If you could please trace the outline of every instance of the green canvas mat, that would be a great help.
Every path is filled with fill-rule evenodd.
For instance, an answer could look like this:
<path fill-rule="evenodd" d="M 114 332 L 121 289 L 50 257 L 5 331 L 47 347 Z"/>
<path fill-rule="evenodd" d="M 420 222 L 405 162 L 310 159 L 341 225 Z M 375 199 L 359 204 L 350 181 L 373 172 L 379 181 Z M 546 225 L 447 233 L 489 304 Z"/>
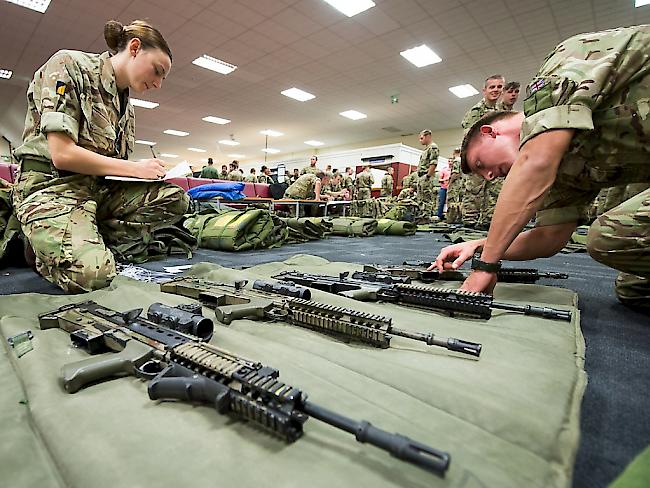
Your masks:
<path fill-rule="evenodd" d="M 585 386 L 584 351 L 575 294 L 569 290 L 533 285 L 499 284 L 495 292 L 498 300 L 552 306 L 574 310 L 573 323 L 539 319 L 496 310 L 489 321 L 453 319 L 434 313 L 387 304 L 363 303 L 317 291 L 312 294 L 315 300 L 392 317 L 395 327 L 465 339 L 484 344 L 480 360 L 468 359 L 446 350 L 395 336 L 390 350 L 343 343 L 316 332 L 284 324 L 238 320 L 226 327 L 216 324 L 213 344 L 280 370 L 280 379 L 307 392 L 311 401 L 355 419 L 364 419 L 389 432 L 397 432 L 452 454 L 451 466 L 444 479 L 392 458 L 382 450 L 355 442 L 354 437 L 313 419 L 306 421 L 304 437 L 289 445 L 243 421 L 220 415 L 210 407 L 148 400 L 145 382 L 131 377 L 96 384 L 71 395 L 64 392 L 58 381 L 62 365 L 88 357 L 83 351 L 71 347 L 68 335 L 59 329 L 39 331 L 35 316 L 70 302 L 94 299 L 102 305 L 123 311 L 161 301 L 173 305 L 191 300 L 158 292 L 156 285 L 118 277 L 108 289 L 78 296 L 17 295 L 0 297 L 0 328 L 6 348 L 0 348 L 0 408 L 3 430 L 1 480 L 11 488 L 60 486 L 81 487 L 275 486 L 296 487 L 370 486 L 375 487 L 569 487 L 579 436 L 579 407 Z M 205 263 L 194 266 L 189 273 L 216 280 L 264 278 L 288 269 L 331 274 L 363 267 L 300 255 L 281 263 L 271 263 L 240 271 Z M 34 332 L 33 350 L 18 360 L 5 339 L 28 328 Z"/>

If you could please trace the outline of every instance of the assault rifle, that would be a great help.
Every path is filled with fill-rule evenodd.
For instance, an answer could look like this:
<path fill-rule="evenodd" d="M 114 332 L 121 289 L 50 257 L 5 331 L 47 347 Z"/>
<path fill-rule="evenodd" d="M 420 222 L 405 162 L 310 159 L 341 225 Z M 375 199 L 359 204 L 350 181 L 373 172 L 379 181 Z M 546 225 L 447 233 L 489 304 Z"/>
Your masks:
<path fill-rule="evenodd" d="M 451 460 L 448 454 L 398 434 L 393 434 L 377 428 L 366 421 L 356 421 L 310 402 L 302 391 L 280 381 L 278 370 L 241 357 L 207 343 L 196 337 L 163 325 L 175 323 L 182 310 L 173 311 L 176 318 L 165 315 L 164 309 L 155 304 L 155 314 L 150 307 L 149 320 L 139 316 L 142 308 L 121 313 L 104 307 L 91 301 L 78 304 L 71 304 L 39 316 L 40 329 L 58 327 L 69 333 L 74 344 L 91 353 L 110 351 L 115 353 L 66 365 L 63 369 L 63 384 L 68 393 L 74 393 L 89 383 L 114 376 L 133 375 L 149 380 L 148 393 L 152 400 L 181 400 L 212 405 L 221 414 L 236 414 L 265 428 L 288 442 L 296 441 L 303 433 L 303 425 L 310 416 L 344 431 L 354 434 L 357 441 L 371 444 L 388 452 L 395 457 L 443 476 Z M 204 318 L 203 329 L 211 325 L 210 319 Z"/>
<path fill-rule="evenodd" d="M 414 332 L 394 327 L 391 318 L 322 303 L 310 300 L 311 296 L 308 289 L 282 284 L 256 281 L 252 290 L 245 287 L 247 282 L 239 281 L 229 285 L 201 279 L 180 277 L 160 284 L 161 291 L 189 297 L 197 300 L 213 310 L 218 321 L 225 324 L 241 318 L 252 318 L 275 321 L 279 320 L 334 336 L 345 341 L 356 341 L 382 348 L 389 348 L 392 336 L 399 336 L 424 342 L 428 345 L 444 347 L 449 350 L 479 357 L 483 345 L 464 340 Z"/>
<path fill-rule="evenodd" d="M 428 271 L 426 269 L 431 263 L 423 261 L 405 261 L 402 266 L 396 265 L 365 265 L 362 272 L 385 274 L 404 277 L 425 282 L 444 281 L 464 281 L 468 276 L 468 274 L 458 270 L 447 270 L 440 272 L 436 270 Z M 542 272 L 533 268 L 501 268 L 497 273 L 497 281 L 507 283 L 521 283 L 532 284 L 543 278 L 550 279 L 568 279 L 568 274 L 556 272 Z"/>
<path fill-rule="evenodd" d="M 301 273 L 294 271 L 288 271 L 272 277 L 275 279 L 338 294 L 359 300 L 382 301 L 416 305 L 422 308 L 444 312 L 452 317 L 457 315 L 483 319 L 490 319 L 493 308 L 511 311 L 531 316 L 570 321 L 572 316 L 570 311 L 527 305 L 517 305 L 493 301 L 492 295 L 450 289 L 404 283 L 387 283 L 393 278 L 402 278 L 383 274 L 377 281 L 350 278 L 349 272 L 341 273 L 339 277 L 325 275 Z"/>

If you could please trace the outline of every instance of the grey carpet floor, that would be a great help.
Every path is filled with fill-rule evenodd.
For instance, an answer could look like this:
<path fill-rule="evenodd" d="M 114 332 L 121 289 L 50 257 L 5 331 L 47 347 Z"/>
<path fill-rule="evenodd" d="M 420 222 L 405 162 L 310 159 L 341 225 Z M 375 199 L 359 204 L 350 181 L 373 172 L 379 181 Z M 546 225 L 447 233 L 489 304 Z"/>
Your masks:
<path fill-rule="evenodd" d="M 573 254 L 560 254 L 548 259 L 514 264 L 518 266 L 536 267 L 542 271 L 560 271 L 570 274 L 569 280 L 541 280 L 539 284 L 565 287 L 578 292 L 583 332 L 586 340 L 587 350 L 585 366 L 589 379 L 582 406 L 581 428 L 582 434 L 574 472 L 574 488 L 594 488 L 607 486 L 641 450 L 650 444 L 650 380 L 647 375 L 650 364 L 650 316 L 627 308 L 619 304 L 613 293 L 613 282 L 617 272 L 592 260 L 586 253 Z M 418 234 L 413 237 L 378 236 L 370 238 L 353 238 L 336 237 L 304 244 L 287 245 L 277 249 L 236 253 L 199 250 L 191 261 L 176 257 L 145 264 L 146 269 L 161 271 L 162 267 L 207 261 L 234 268 L 251 266 L 267 262 L 284 260 L 296 254 L 310 254 L 320 256 L 329 260 L 361 263 L 398 264 L 407 259 L 431 260 L 446 243 L 438 240 L 439 234 Z M 0 271 L 0 294 L 33 292 L 42 293 L 61 293 L 58 289 L 28 269 L 20 268 L 7 268 Z"/>

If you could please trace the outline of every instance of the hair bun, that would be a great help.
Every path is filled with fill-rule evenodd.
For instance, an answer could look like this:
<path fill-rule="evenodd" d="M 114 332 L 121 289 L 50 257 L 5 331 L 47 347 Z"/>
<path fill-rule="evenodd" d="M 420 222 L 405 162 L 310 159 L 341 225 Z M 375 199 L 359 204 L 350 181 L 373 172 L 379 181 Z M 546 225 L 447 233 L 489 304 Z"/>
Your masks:
<path fill-rule="evenodd" d="M 117 51 L 120 46 L 122 40 L 125 33 L 124 25 L 119 22 L 114 20 L 110 20 L 105 24 L 104 31 L 104 37 L 107 44 L 109 48 L 113 51 Z"/>

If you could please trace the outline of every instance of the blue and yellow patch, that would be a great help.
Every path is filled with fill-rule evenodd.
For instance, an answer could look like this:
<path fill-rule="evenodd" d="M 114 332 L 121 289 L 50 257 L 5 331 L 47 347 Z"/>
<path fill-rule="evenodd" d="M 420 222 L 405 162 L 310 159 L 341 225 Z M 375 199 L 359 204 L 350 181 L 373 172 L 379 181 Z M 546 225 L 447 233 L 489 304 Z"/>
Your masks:
<path fill-rule="evenodd" d="M 56 93 L 61 96 L 65 94 L 66 86 L 66 84 L 62 81 L 57 81 L 56 86 Z"/>

